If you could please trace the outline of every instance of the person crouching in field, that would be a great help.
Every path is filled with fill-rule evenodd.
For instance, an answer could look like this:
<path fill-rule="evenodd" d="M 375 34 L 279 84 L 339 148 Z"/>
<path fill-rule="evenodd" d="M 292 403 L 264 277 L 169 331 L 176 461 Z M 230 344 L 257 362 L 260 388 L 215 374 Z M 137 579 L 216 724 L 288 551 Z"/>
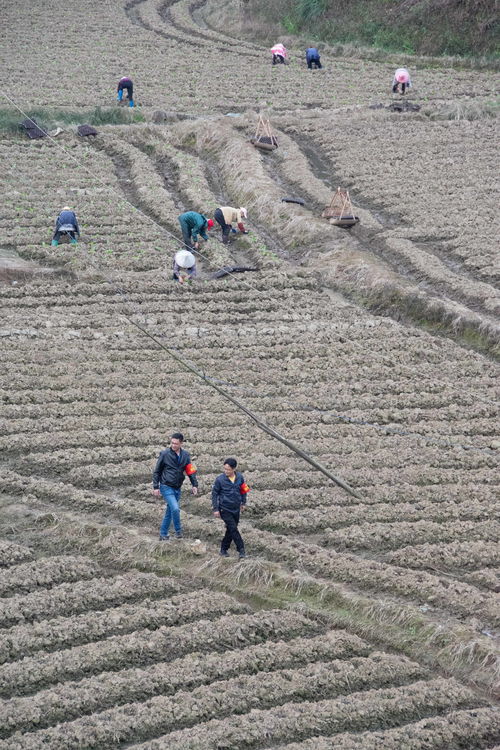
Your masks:
<path fill-rule="evenodd" d="M 214 221 L 199 213 L 194 211 L 187 211 L 177 217 L 181 228 L 184 244 L 189 248 L 193 247 L 199 249 L 198 234 L 206 241 L 210 240 L 206 232 L 213 227 Z"/>
<path fill-rule="evenodd" d="M 306 51 L 306 60 L 308 69 L 312 69 L 313 65 L 317 68 L 321 69 L 322 67 L 320 60 L 320 57 L 318 49 L 314 47 L 309 47 Z"/>
<path fill-rule="evenodd" d="M 70 207 L 65 206 L 56 219 L 55 229 L 51 243 L 53 247 L 58 245 L 61 233 L 66 233 L 69 235 L 71 244 L 77 244 L 77 239 L 76 238 L 80 236 L 80 231 L 77 219 L 75 214 Z"/>
<path fill-rule="evenodd" d="M 244 510 L 246 506 L 247 495 L 250 489 L 241 473 L 236 471 L 237 462 L 235 458 L 227 458 L 223 465 L 223 473 L 216 478 L 212 490 L 212 508 L 214 517 L 223 519 L 226 527 L 226 532 L 221 542 L 220 555 L 228 558 L 228 551 L 233 541 L 241 559 L 245 558 L 245 549 L 243 540 L 238 530 L 240 511 Z"/>
<path fill-rule="evenodd" d="M 400 84 L 401 86 L 401 93 L 404 95 L 407 88 L 409 89 L 411 86 L 411 81 L 409 71 L 405 68 L 398 68 L 395 72 L 393 80 L 392 92 L 397 94 Z"/>
<path fill-rule="evenodd" d="M 127 76 L 120 78 L 118 83 L 117 92 L 117 101 L 121 103 L 123 96 L 123 91 L 126 90 L 129 103 L 129 107 L 134 107 L 133 92 L 133 83 L 131 79 Z"/>
<path fill-rule="evenodd" d="M 186 282 L 190 282 L 196 275 L 196 260 L 194 255 L 188 250 L 180 250 L 175 254 L 173 262 L 173 279 L 182 284 Z"/>
<path fill-rule="evenodd" d="M 236 224 L 239 230 L 243 234 L 248 234 L 248 233 L 243 224 L 243 219 L 247 219 L 247 211 L 244 207 L 236 208 L 225 206 L 216 209 L 214 213 L 214 218 L 222 228 L 222 242 L 226 245 L 229 241 L 229 234 L 231 230 L 235 232 L 235 229 L 232 230 L 232 225 Z"/>
<path fill-rule="evenodd" d="M 170 439 L 170 446 L 160 453 L 153 473 L 153 494 L 158 497 L 162 496 L 166 504 L 165 514 L 160 529 L 160 541 L 169 540 L 169 530 L 172 520 L 176 538 L 180 539 L 183 535 L 180 517 L 180 509 L 179 505 L 182 485 L 187 475 L 192 485 L 191 490 L 195 496 L 198 491 L 197 468 L 192 464 L 190 454 L 182 448 L 184 437 L 181 433 L 173 433 Z"/>
<path fill-rule="evenodd" d="M 288 54 L 286 49 L 283 44 L 279 43 L 271 47 L 272 61 L 272 65 L 281 64 L 285 64 L 287 61 L 287 56 Z"/>

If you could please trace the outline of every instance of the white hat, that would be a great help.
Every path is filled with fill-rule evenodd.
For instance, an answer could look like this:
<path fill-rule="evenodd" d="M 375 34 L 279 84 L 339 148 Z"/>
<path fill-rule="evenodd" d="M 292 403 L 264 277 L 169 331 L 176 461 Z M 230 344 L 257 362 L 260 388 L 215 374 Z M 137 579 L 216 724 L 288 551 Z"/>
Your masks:
<path fill-rule="evenodd" d="M 191 268 L 195 265 L 196 261 L 195 257 L 190 251 L 186 250 L 179 250 L 175 256 L 175 261 L 177 265 L 181 268 Z"/>
<path fill-rule="evenodd" d="M 241 208 L 239 209 L 243 217 L 243 218 L 247 219 L 247 209 L 243 207 L 239 207 Z"/>
<path fill-rule="evenodd" d="M 65 211 L 71 211 L 71 208 L 68 206 L 64 206 L 62 210 Z"/>

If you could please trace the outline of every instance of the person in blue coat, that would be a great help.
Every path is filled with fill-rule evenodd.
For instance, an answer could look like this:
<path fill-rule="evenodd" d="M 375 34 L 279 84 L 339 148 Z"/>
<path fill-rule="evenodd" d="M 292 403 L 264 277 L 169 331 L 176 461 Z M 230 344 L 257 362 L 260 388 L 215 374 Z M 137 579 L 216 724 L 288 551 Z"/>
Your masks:
<path fill-rule="evenodd" d="M 180 224 L 184 243 L 189 248 L 193 247 L 199 249 L 198 234 L 207 242 L 209 238 L 206 232 L 213 227 L 214 221 L 199 213 L 194 211 L 188 211 L 178 216 L 178 220 Z"/>
<path fill-rule="evenodd" d="M 236 470 L 237 462 L 233 457 L 225 459 L 223 466 L 223 473 L 216 478 L 212 490 L 212 509 L 214 517 L 223 519 L 226 527 L 226 532 L 221 542 L 220 555 L 224 557 L 229 557 L 228 551 L 233 541 L 241 559 L 245 557 L 245 548 L 243 540 L 238 529 L 238 525 L 240 517 L 240 512 L 246 508 L 247 493 L 251 490 L 246 483 L 242 474 Z"/>
<path fill-rule="evenodd" d="M 70 207 L 65 206 L 56 219 L 55 229 L 51 244 L 57 247 L 62 231 L 69 235 L 71 244 L 76 244 L 77 240 L 76 238 L 80 236 L 80 231 L 77 219 L 75 214 Z"/>
<path fill-rule="evenodd" d="M 311 69 L 313 68 L 313 65 L 317 68 L 321 69 L 322 67 L 320 60 L 320 57 L 318 49 L 314 47 L 309 47 L 306 51 L 306 60 L 308 68 Z"/>

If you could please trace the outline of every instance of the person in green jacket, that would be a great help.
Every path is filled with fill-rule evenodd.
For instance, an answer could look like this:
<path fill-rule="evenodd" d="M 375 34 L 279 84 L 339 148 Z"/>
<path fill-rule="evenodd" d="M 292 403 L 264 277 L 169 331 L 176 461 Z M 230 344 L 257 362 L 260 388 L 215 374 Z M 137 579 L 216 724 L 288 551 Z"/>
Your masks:
<path fill-rule="evenodd" d="M 214 221 L 201 214 L 194 211 L 189 211 L 179 215 L 178 219 L 181 227 L 184 243 L 189 247 L 199 248 L 198 234 L 207 242 L 209 238 L 206 232 L 213 227 Z"/>

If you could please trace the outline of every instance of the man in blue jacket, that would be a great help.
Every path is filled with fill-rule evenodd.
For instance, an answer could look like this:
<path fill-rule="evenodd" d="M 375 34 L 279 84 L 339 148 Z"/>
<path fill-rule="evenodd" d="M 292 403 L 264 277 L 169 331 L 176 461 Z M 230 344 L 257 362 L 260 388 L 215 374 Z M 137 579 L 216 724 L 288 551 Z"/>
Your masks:
<path fill-rule="evenodd" d="M 321 70 L 322 66 L 320 61 L 320 57 L 318 49 L 314 47 L 309 47 L 306 51 L 306 60 L 308 68 L 312 69 L 313 65 Z"/>
<path fill-rule="evenodd" d="M 75 213 L 67 206 L 65 206 L 56 219 L 55 229 L 52 241 L 52 246 L 57 246 L 62 232 L 67 232 L 70 237 L 71 244 L 76 244 L 77 242 L 76 236 L 80 236 L 80 231 L 77 219 Z"/>
<path fill-rule="evenodd" d="M 166 504 L 166 509 L 160 530 L 160 540 L 164 541 L 169 540 L 169 529 L 173 519 L 176 538 L 180 539 L 183 535 L 180 519 L 180 510 L 179 505 L 182 483 L 187 475 L 192 485 L 191 491 L 195 496 L 198 491 L 196 468 L 191 462 L 190 454 L 181 447 L 184 440 L 182 433 L 173 433 L 170 439 L 170 447 L 160 453 L 153 474 L 153 495 L 162 496 Z"/>
<path fill-rule="evenodd" d="M 237 528 L 240 516 L 240 510 L 244 510 L 246 506 L 246 498 L 250 488 L 245 482 L 242 473 L 235 471 L 237 464 L 236 458 L 228 458 L 224 461 L 223 473 L 216 478 L 212 490 L 212 508 L 214 516 L 223 520 L 226 526 L 226 531 L 221 543 L 220 556 L 229 557 L 228 551 L 232 541 L 234 542 L 240 559 L 245 558 L 245 549 L 243 540 Z"/>

